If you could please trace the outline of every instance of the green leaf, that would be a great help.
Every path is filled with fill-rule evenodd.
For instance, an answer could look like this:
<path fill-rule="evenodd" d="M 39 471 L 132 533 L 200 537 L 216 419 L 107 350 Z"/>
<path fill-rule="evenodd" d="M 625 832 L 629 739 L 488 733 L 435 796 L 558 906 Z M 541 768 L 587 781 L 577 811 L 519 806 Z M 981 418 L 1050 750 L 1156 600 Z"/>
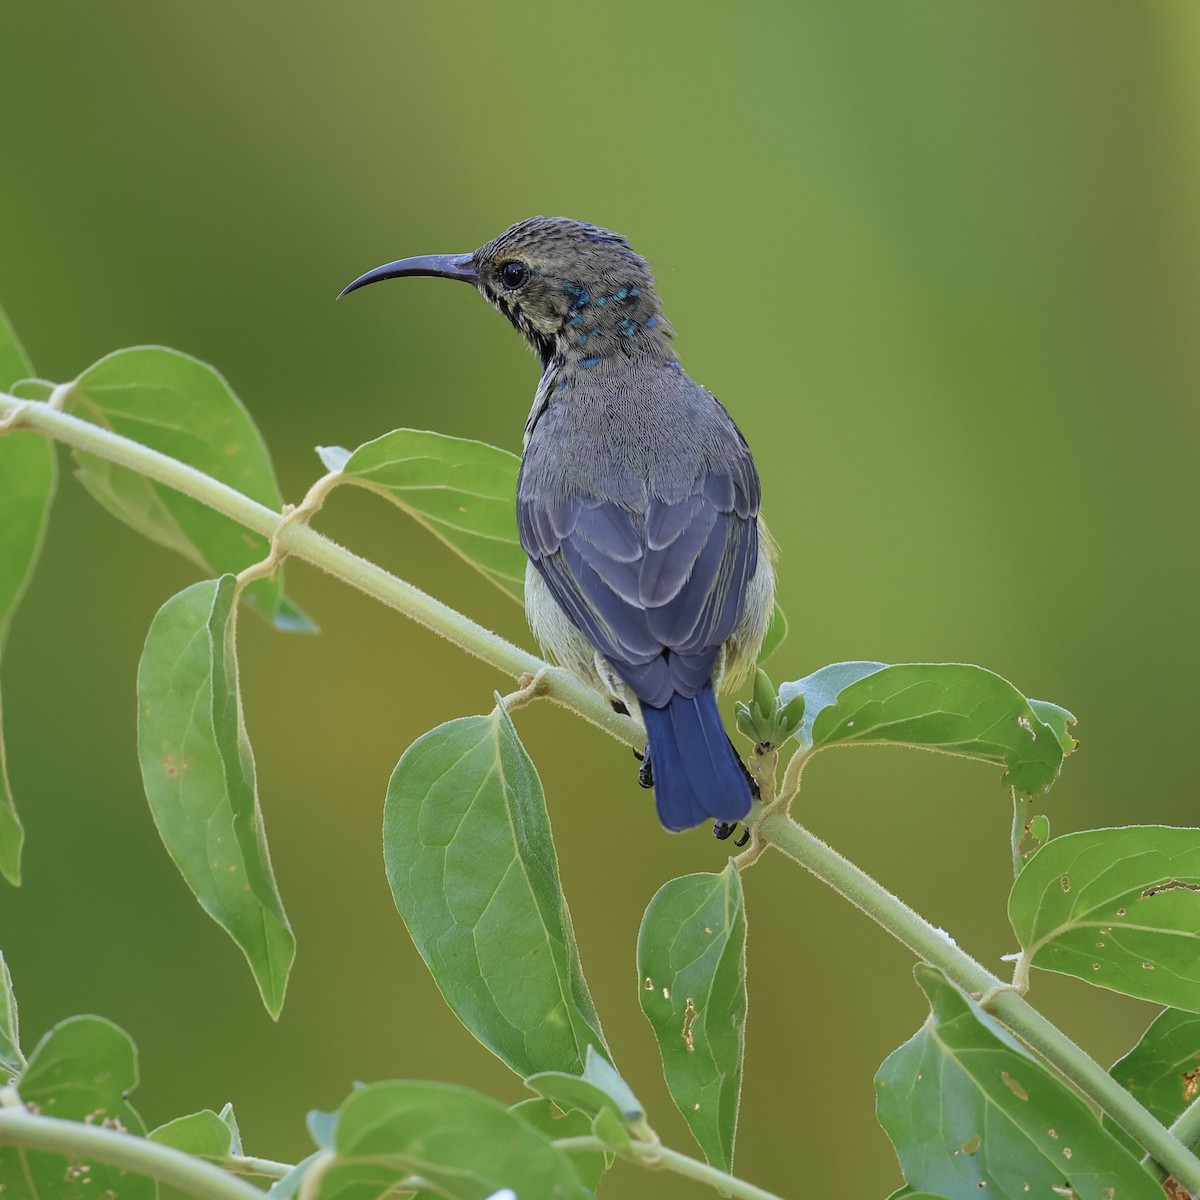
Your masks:
<path fill-rule="evenodd" d="M 1064 757 L 1068 756 L 1078 748 L 1079 743 L 1071 731 L 1077 720 L 1073 713 L 1051 702 L 1037 700 L 1031 698 L 1028 703 L 1040 721 L 1051 728 L 1059 742 Z"/>
<path fill-rule="evenodd" d="M 1117 992 L 1188 1011 L 1200 1012 L 1200 830 L 1150 826 L 1081 831 L 1052 839 L 1033 854 L 1014 883 L 1009 900 L 1009 917 L 1028 962 L 1044 969 L 1072 975 Z"/>
<path fill-rule="evenodd" d="M 30 431 L 17 431 L 0 437 L 0 656 L 13 614 L 28 585 L 42 546 L 56 484 L 57 466 L 54 448 L 49 439 Z M 0 722 L 0 873 L 15 886 L 20 884 L 20 859 L 24 836 L 8 777 L 5 747 Z M 0 310 L 0 391 L 8 391 L 17 380 L 32 374 L 32 368 L 2 310 Z"/>
<path fill-rule="evenodd" d="M 629 1129 L 611 1108 L 603 1108 L 592 1118 L 591 1131 L 609 1150 L 624 1157 L 635 1158 Z"/>
<path fill-rule="evenodd" d="M 238 1123 L 232 1103 L 228 1101 L 222 1108 L 218 1115 L 220 1119 L 225 1125 L 229 1132 L 229 1138 L 230 1154 L 239 1155 L 243 1154 L 242 1140 Z"/>
<path fill-rule="evenodd" d="M 57 468 L 53 445 L 43 436 L 25 430 L 0 437 L 0 654 L 14 613 L 27 587 L 42 546 L 56 484 Z M 4 742 L 0 736 L 0 871 L 14 886 L 20 883 L 20 856 L 24 836 L 8 777 Z"/>
<path fill-rule="evenodd" d="M 669 881 L 653 897 L 643 918 L 637 948 L 641 1006 L 655 1031 L 670 1093 L 710 1164 L 730 1172 L 740 1096 L 747 1002 L 745 954 L 746 925 L 740 876 L 731 860 L 720 874 L 698 873 Z"/>
<path fill-rule="evenodd" d="M 788 706 L 799 696 L 804 696 L 804 715 L 795 735 L 803 747 L 811 747 L 813 743 L 813 724 L 818 714 L 835 703 L 840 692 L 855 682 L 884 669 L 887 664 L 871 661 L 853 661 L 829 665 L 797 681 L 784 683 L 779 689 L 780 706 Z"/>
<path fill-rule="evenodd" d="M 25 1059 L 20 1047 L 18 1009 L 10 972 L 2 952 L 0 952 L 0 1068 L 13 1075 L 19 1074 L 25 1067 Z M 0 1080 L 1 1087 L 4 1080 Z"/>
<path fill-rule="evenodd" d="M 62 1022 L 45 1035 L 33 1051 L 17 1085 L 21 1101 L 36 1113 L 144 1135 L 144 1127 L 124 1097 L 137 1083 L 136 1050 L 127 1035 L 111 1022 L 95 1016 L 77 1016 Z M 83 1163 L 55 1154 L 0 1144 L 0 1194 L 30 1200 L 108 1200 L 115 1195 L 124 1200 L 155 1200 L 157 1189 L 153 1180 L 98 1163 Z"/>
<path fill-rule="evenodd" d="M 0 307 L 0 391 L 11 392 L 12 386 L 19 380 L 32 376 L 33 368 L 28 357 L 3 309 Z"/>
<path fill-rule="evenodd" d="M 296 947 L 273 877 L 258 798 L 253 757 L 242 720 L 235 647 L 236 580 L 229 575 L 193 585 L 166 602 L 153 620 L 138 670 L 138 749 L 144 784 L 155 823 L 171 857 L 205 910 L 230 934 L 246 956 L 268 1011 L 278 1017 Z"/>
<path fill-rule="evenodd" d="M 110 353 L 85 371 L 72 385 L 66 407 L 75 415 L 193 466 L 276 512 L 282 511 L 282 500 L 268 453 L 252 418 L 217 370 L 187 355 L 162 347 L 140 347 Z M 207 574 L 236 573 L 268 556 L 268 540 L 193 499 L 120 466 L 79 450 L 73 452 L 82 484 L 105 509 L 139 533 L 185 556 Z M 295 632 L 315 629 L 311 621 L 283 595 L 283 572 L 252 582 L 243 595 L 249 604 L 279 628 Z"/>
<path fill-rule="evenodd" d="M 158 1127 L 147 1135 L 149 1140 L 172 1147 L 194 1156 L 219 1164 L 226 1162 L 234 1152 L 230 1128 L 219 1115 L 211 1110 L 202 1111 L 176 1119 Z M 187 1194 L 173 1187 L 159 1183 L 159 1200 L 188 1200 Z"/>
<path fill-rule="evenodd" d="M 624 1119 L 630 1121 L 638 1121 L 644 1118 L 645 1112 L 644 1108 L 629 1086 L 608 1060 L 588 1046 L 583 1078 L 604 1092 L 611 1102 L 611 1109 Z"/>
<path fill-rule="evenodd" d="M 1200 1094 L 1200 1015 L 1168 1007 L 1153 1021 L 1132 1050 L 1113 1065 L 1109 1073 L 1162 1124 L 1169 1127 Z M 1103 1121 L 1106 1128 L 1126 1144 L 1132 1153 L 1140 1155 L 1143 1150 L 1105 1115 Z"/>
<path fill-rule="evenodd" d="M 387 873 L 398 910 L 450 1007 L 472 1034 L 523 1078 L 548 1069 L 581 1075 L 590 1044 L 607 1053 L 596 1011 L 583 976 L 568 908 L 561 888 L 544 795 L 539 778 L 507 714 L 499 705 L 490 715 L 459 718 L 422 735 L 403 755 L 390 780 L 385 807 L 384 842 Z"/>
<path fill-rule="evenodd" d="M 328 1112 L 320 1110 L 310 1110 L 306 1116 L 306 1127 L 317 1146 L 323 1149 L 333 1150 L 334 1137 L 338 1116 L 337 1112 Z"/>
<path fill-rule="evenodd" d="M 922 1191 L 915 1191 L 907 1187 L 903 1187 L 890 1195 L 887 1200 L 946 1200 L 945 1197 L 928 1192 Z"/>
<path fill-rule="evenodd" d="M 1063 709 L 1038 701 L 1038 710 L 1007 681 L 984 668 L 961 664 L 905 664 L 890 666 L 868 662 L 838 663 L 780 688 L 780 701 L 787 705 L 798 693 L 806 696 L 806 713 L 796 737 L 814 750 L 837 744 L 900 744 L 1001 764 L 1007 768 L 1002 784 L 1029 796 L 1047 790 L 1059 775 L 1067 743 L 1075 746 L 1066 729 L 1075 719 Z"/>
<path fill-rule="evenodd" d="M 787 618 L 777 601 L 774 607 L 772 618 L 765 637 L 757 656 L 757 663 L 761 665 L 777 650 L 787 637 L 789 630 Z"/>
<path fill-rule="evenodd" d="M 1162 1190 L 1132 1155 L 1103 1129 L 1090 1108 L 932 967 L 918 963 L 913 973 L 932 1006 L 930 1017 L 916 1035 L 887 1058 L 876 1077 L 877 1116 L 896 1149 L 905 1178 L 915 1188 L 929 1190 L 953 1200 L 976 1200 L 982 1193 L 996 1200 L 1025 1200 L 1030 1196 L 1072 1195 L 1081 1200 L 1162 1200 Z"/>
<path fill-rule="evenodd" d="M 576 1110 L 590 1115 L 612 1105 L 611 1098 L 600 1088 L 579 1076 L 557 1071 L 536 1073 L 523 1082 L 540 1097 L 552 1102 L 564 1110 Z"/>
<path fill-rule="evenodd" d="M 273 1183 L 267 1194 L 273 1200 L 294 1200 L 309 1171 L 318 1163 L 325 1160 L 325 1152 L 322 1148 L 299 1162 L 282 1178 Z"/>
<path fill-rule="evenodd" d="M 516 485 L 520 461 L 514 454 L 480 442 L 421 430 L 399 429 L 358 447 L 339 467 L 342 480 L 371 489 L 395 503 L 516 601 L 523 603 L 526 556 L 520 545 L 515 518 Z M 323 462 L 337 470 L 339 448 L 322 448 Z"/>
<path fill-rule="evenodd" d="M 563 1138 L 588 1136 L 592 1134 L 592 1123 L 586 1115 L 579 1111 L 560 1112 L 548 1099 L 532 1098 L 511 1106 L 509 1111 L 539 1130 L 551 1140 Z M 597 1151 L 567 1151 L 568 1155 L 582 1183 L 588 1188 L 594 1190 L 605 1172 L 611 1164 L 609 1156 Z"/>
<path fill-rule="evenodd" d="M 324 1172 L 316 1195 L 321 1200 L 360 1200 L 381 1196 L 404 1179 L 415 1175 L 450 1200 L 484 1200 L 503 1188 L 511 1189 L 523 1200 L 590 1200 L 591 1193 L 581 1182 L 568 1156 L 553 1145 L 549 1137 L 496 1101 L 465 1088 L 444 1084 L 417 1082 L 385 1082 L 356 1090 L 341 1107 L 334 1135 L 335 1160 Z"/>
<path fill-rule="evenodd" d="M 225 1161 L 233 1152 L 231 1130 L 216 1112 L 209 1110 L 202 1111 L 175 1119 L 160 1126 L 148 1134 L 149 1140 L 178 1149 L 194 1156 L 217 1162 Z"/>
<path fill-rule="evenodd" d="M 624 1080 L 608 1062 L 589 1044 L 587 1051 L 585 1068 L 582 1077 L 555 1071 L 538 1073 L 524 1080 L 527 1087 L 565 1109 L 578 1109 L 590 1115 L 605 1109 L 612 1110 L 621 1120 L 640 1121 L 645 1117 L 644 1108 Z"/>

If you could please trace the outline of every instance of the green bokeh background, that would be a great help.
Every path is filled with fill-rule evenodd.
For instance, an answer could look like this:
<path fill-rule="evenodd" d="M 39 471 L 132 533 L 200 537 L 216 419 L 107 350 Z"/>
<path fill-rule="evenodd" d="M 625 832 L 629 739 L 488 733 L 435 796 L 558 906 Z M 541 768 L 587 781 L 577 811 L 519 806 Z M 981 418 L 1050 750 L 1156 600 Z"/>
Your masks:
<path fill-rule="evenodd" d="M 0 298 L 42 375 L 62 381 L 115 347 L 163 342 L 218 365 L 256 416 L 293 502 L 319 473 L 314 444 L 352 445 L 404 424 L 516 447 L 538 372 L 505 323 L 465 289 L 419 280 L 332 301 L 350 277 L 393 256 L 470 249 L 525 215 L 566 213 L 622 230 L 654 262 L 686 367 L 728 404 L 757 452 L 793 636 L 771 664 L 778 681 L 844 658 L 977 661 L 1078 712 L 1083 745 L 1048 805 L 1055 831 L 1134 821 L 1195 824 L 1196 551 L 1200 264 L 1200 9 L 1190 0 L 762 4 L 688 3 L 281 3 L 7 0 L 0 10 Z M 0 941 L 16 976 L 27 1044 L 63 1016 L 93 1010 L 128 1028 L 143 1052 L 136 1103 L 150 1123 L 233 1099 L 251 1152 L 290 1160 L 306 1152 L 303 1112 L 336 1105 L 355 1080 L 422 1076 L 463 1082 L 515 1101 L 522 1088 L 448 1013 L 391 906 L 378 844 L 389 769 L 413 738 L 445 718 L 485 710 L 504 680 L 428 633 L 301 565 L 291 568 L 291 591 L 324 628 L 320 638 L 289 638 L 243 623 L 243 687 L 276 869 L 300 945 L 291 991 L 277 1026 L 264 1014 L 239 954 L 193 902 L 162 851 L 140 792 L 134 740 L 134 669 L 156 607 L 194 577 L 189 567 L 119 526 L 64 477 L 42 566 L 11 633 L 4 678 L 11 775 L 28 829 L 25 887 L 0 891 Z M 882 1196 L 899 1181 L 892 1152 L 873 1119 L 872 1072 L 925 1016 L 906 951 L 792 864 L 768 856 L 746 877 L 751 998 L 738 1170 L 781 1195 Z M 562 712 L 538 705 L 517 720 L 545 781 L 586 971 L 619 1062 L 669 1145 L 691 1147 L 661 1083 L 652 1037 L 637 1007 L 634 946 L 641 910 L 669 876 L 722 867 L 727 850 L 702 830 L 672 838 L 658 830 L 627 753 Z M 800 817 L 998 970 L 1014 939 L 1006 926 L 1008 800 L 992 770 L 935 756 L 878 751 L 824 755 L 808 771 Z M 337 494 L 319 527 L 513 638 L 529 643 L 520 611 L 375 497 Z M 1127 1049 L 1153 1010 L 1046 975 L 1032 996 L 1105 1062 Z M 705 1194 L 686 1182 L 618 1165 L 607 1194 L 670 1199 Z"/>

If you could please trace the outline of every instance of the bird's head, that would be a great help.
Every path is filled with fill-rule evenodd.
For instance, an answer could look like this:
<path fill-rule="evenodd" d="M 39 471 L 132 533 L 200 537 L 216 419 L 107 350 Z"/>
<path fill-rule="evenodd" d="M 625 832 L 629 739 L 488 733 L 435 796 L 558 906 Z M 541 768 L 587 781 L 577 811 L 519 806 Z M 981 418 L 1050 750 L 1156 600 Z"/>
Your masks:
<path fill-rule="evenodd" d="M 376 268 L 353 281 L 341 295 L 382 279 L 426 275 L 470 282 L 511 321 L 546 364 L 557 354 L 587 362 L 615 354 L 633 357 L 667 341 L 673 333 L 661 311 L 649 266 L 619 234 L 568 218 L 538 216 L 520 222 L 474 252 L 454 255 L 433 255 L 404 259 Z"/>

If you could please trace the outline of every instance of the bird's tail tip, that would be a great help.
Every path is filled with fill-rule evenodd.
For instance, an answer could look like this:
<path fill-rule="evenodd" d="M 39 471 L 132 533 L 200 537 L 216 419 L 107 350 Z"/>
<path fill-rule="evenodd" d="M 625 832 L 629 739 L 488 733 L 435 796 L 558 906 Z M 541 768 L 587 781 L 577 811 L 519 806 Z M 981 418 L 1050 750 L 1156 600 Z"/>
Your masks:
<path fill-rule="evenodd" d="M 683 831 L 712 820 L 728 823 L 744 820 L 751 810 L 752 796 L 746 770 L 729 740 L 719 715 L 711 684 L 707 684 L 694 698 L 675 694 L 663 708 L 642 705 L 653 772 L 656 806 L 661 823 L 670 831 Z"/>

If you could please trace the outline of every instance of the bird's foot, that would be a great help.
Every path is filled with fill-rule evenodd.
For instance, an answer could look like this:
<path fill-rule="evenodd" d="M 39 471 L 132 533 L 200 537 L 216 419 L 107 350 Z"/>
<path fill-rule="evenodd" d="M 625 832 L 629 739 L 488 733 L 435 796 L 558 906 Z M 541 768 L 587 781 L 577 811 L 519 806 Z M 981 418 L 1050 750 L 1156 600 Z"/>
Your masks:
<path fill-rule="evenodd" d="M 642 788 L 651 789 L 654 785 L 653 769 L 648 747 L 644 756 L 638 756 L 642 759 L 638 774 L 638 783 Z"/>
<path fill-rule="evenodd" d="M 746 779 L 753 798 L 757 800 L 761 798 L 761 793 L 759 785 L 753 774 L 742 759 L 730 738 L 730 745 L 741 769 Z"/>
<path fill-rule="evenodd" d="M 738 822 L 726 822 L 718 820 L 713 825 L 713 835 L 719 840 L 726 840 L 736 831 Z M 751 834 L 750 826 L 746 826 L 742 835 L 733 844 L 739 848 L 744 847 L 749 841 Z"/>

